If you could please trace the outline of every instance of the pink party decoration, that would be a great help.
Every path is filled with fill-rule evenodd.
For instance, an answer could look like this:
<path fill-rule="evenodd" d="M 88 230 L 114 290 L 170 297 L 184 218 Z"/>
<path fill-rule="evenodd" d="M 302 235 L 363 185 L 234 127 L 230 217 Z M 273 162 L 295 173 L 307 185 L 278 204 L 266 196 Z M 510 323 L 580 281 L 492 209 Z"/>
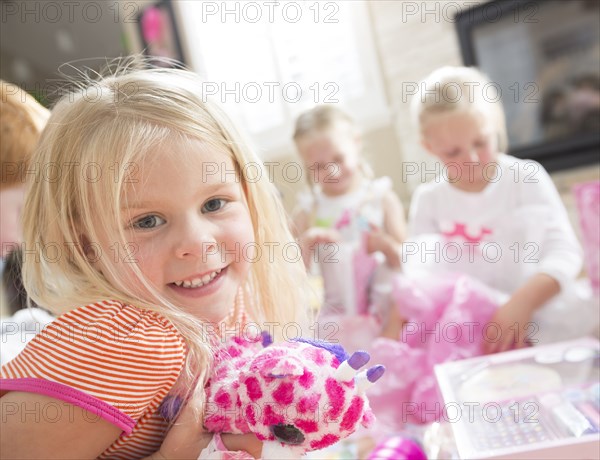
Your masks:
<path fill-rule="evenodd" d="M 369 395 L 371 405 L 382 422 L 398 430 L 406 423 L 424 424 L 440 420 L 443 416 L 444 404 L 438 392 L 433 366 L 443 363 L 482 355 L 485 333 L 493 334 L 495 330 L 487 331 L 487 325 L 498 307 L 497 293 L 479 281 L 464 275 L 450 274 L 434 278 L 410 279 L 403 277 L 397 278 L 394 293 L 397 303 L 408 320 L 398 341 L 379 337 L 370 348 L 372 357 L 385 365 L 391 375 L 402 377 L 386 379 L 371 389 Z"/>
<path fill-rule="evenodd" d="M 585 249 L 585 260 L 586 270 L 593 290 L 596 295 L 600 295 L 600 181 L 594 181 L 592 182 L 578 184 L 573 187 L 578 212 L 582 238 L 582 242 Z"/>
<path fill-rule="evenodd" d="M 160 9 L 154 7 L 150 7 L 144 11 L 142 19 L 141 18 L 142 31 L 144 38 L 147 43 L 152 43 L 160 40 L 163 33 L 163 20 Z"/>

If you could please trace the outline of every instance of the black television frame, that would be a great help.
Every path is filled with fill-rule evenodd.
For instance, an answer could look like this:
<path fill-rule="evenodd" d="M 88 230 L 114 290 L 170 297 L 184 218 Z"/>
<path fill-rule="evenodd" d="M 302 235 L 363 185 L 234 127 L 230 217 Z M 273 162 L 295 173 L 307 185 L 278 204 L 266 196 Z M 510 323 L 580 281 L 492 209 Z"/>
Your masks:
<path fill-rule="evenodd" d="M 556 140 L 549 140 L 515 148 L 509 146 L 508 153 L 519 158 L 532 159 L 539 162 L 549 171 L 562 170 L 600 162 L 600 132 L 578 138 L 578 136 L 572 136 L 566 139 Z M 461 10 L 455 15 L 454 20 L 464 65 L 479 67 L 474 48 L 473 29 L 494 21 L 494 15 L 499 14 L 503 17 L 511 16 L 525 18 L 538 8 L 541 4 L 555 0 L 492 0 L 467 9 Z M 484 73 L 487 69 L 481 69 Z"/>

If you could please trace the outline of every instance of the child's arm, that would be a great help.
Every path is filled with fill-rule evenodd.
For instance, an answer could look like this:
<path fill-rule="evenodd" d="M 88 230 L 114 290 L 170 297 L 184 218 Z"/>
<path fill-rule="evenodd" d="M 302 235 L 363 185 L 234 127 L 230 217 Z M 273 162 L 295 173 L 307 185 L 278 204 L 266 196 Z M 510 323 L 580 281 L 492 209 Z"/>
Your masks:
<path fill-rule="evenodd" d="M 543 230 L 543 238 L 539 241 L 535 241 L 537 252 L 535 258 L 539 260 L 538 271 L 554 278 L 560 285 L 561 289 L 573 282 L 580 272 L 583 262 L 583 252 L 570 222 L 567 212 L 558 192 L 551 178 L 542 166 L 535 162 L 531 161 L 525 164 L 537 166 L 538 168 L 528 182 L 524 180 L 519 189 L 523 205 L 547 210 L 544 215 L 545 222 L 539 224 Z"/>
<path fill-rule="evenodd" d="M 530 330 L 531 320 L 534 312 L 561 291 L 557 280 L 550 276 L 542 273 L 538 273 L 532 277 L 512 295 L 508 302 L 501 306 L 497 311 L 492 320 L 492 324 L 496 324 L 496 328 L 488 328 L 490 337 L 484 337 L 484 351 L 488 353 L 502 352 L 512 348 L 521 348 L 525 346 L 528 339 L 534 337 L 529 335 L 535 332 L 535 328 Z"/>
<path fill-rule="evenodd" d="M 542 219 L 535 225 L 541 225 L 543 237 L 527 243 L 534 243 L 537 250 L 535 256 L 538 273 L 528 279 L 513 294 L 507 303 L 498 310 L 493 320 L 499 326 L 500 338 L 496 343 L 485 342 L 485 350 L 491 352 L 503 351 L 513 346 L 522 347 L 531 334 L 535 333 L 535 328 L 529 326 L 533 313 L 575 280 L 582 266 L 582 252 L 559 194 L 551 178 L 542 166 L 535 162 L 530 161 L 520 164 L 520 179 L 517 183 L 517 192 L 523 207 L 528 207 L 533 210 L 544 210 Z M 540 228 L 532 233 L 537 234 Z M 520 263 L 527 263 L 521 259 Z"/>
<path fill-rule="evenodd" d="M 400 248 L 406 237 L 406 224 L 403 207 L 399 199 L 395 193 L 390 190 L 383 198 L 384 224 L 382 229 L 372 228 L 368 241 L 368 252 L 380 251 L 385 255 L 387 265 L 391 268 L 396 269 L 401 266 Z"/>
<path fill-rule="evenodd" d="M 121 428 L 81 408 L 53 398 L 35 393 L 12 391 L 0 398 L 2 417 L 0 432 L 0 458 L 5 459 L 95 459 L 121 435 Z"/>

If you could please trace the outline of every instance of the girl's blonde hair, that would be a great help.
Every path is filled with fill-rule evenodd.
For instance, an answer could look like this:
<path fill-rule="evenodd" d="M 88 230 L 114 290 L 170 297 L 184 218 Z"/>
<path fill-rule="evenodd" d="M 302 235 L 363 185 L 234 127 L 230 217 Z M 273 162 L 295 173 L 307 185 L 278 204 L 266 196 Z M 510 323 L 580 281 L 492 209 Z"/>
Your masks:
<path fill-rule="evenodd" d="M 322 131 L 330 128 L 336 123 L 341 121 L 345 122 L 354 127 L 354 121 L 347 113 L 336 107 L 331 105 L 319 105 L 303 113 L 297 118 L 293 138 L 295 142 L 315 132 Z"/>
<path fill-rule="evenodd" d="M 40 104 L 24 90 L 3 80 L 0 80 L 0 160 L 1 172 L 0 189 L 25 184 L 25 174 L 29 159 L 33 152 L 43 128 L 49 117 L 49 111 Z"/>
<path fill-rule="evenodd" d="M 491 82 L 488 77 L 475 68 L 446 66 L 435 70 L 419 83 L 419 89 L 417 94 L 413 96 L 411 103 L 411 111 L 414 122 L 419 128 L 422 133 L 428 117 L 432 115 L 453 112 L 477 112 L 490 121 L 496 129 L 498 136 L 498 147 L 500 151 L 506 151 L 507 145 L 507 138 L 505 116 L 500 97 L 498 85 Z"/>
<path fill-rule="evenodd" d="M 163 299 L 145 279 L 136 264 L 124 263 L 126 274 L 119 273 L 109 264 L 110 277 L 95 269 L 89 255 L 89 248 L 98 240 L 100 226 L 123 250 L 126 241 L 120 218 L 121 198 L 125 184 L 131 181 L 133 168 L 164 143 L 196 139 L 229 153 L 240 174 L 245 197 L 253 225 L 256 244 L 261 248 L 268 242 L 295 244 L 287 225 L 287 219 L 276 190 L 266 174 L 259 175 L 248 181 L 243 173 L 247 164 L 263 166 L 221 110 L 204 99 L 200 77 L 185 70 L 163 69 L 132 69 L 130 65 L 120 65 L 116 71 L 63 96 L 55 107 L 32 160 L 42 172 L 50 164 L 55 170 L 55 181 L 42 176 L 31 182 L 26 199 L 24 218 L 24 245 L 36 249 L 36 254 L 25 257 L 23 269 L 25 287 L 32 300 L 58 314 L 78 306 L 104 299 L 114 299 L 163 314 L 180 332 L 187 343 L 187 360 L 177 392 L 188 397 L 186 389 L 195 388 L 201 401 L 212 349 L 203 332 L 203 323 L 179 307 Z M 246 297 L 249 317 L 260 324 L 268 321 L 278 325 L 277 334 L 289 322 L 297 323 L 304 332 L 307 325 L 306 273 L 301 258 L 290 260 L 283 251 L 271 251 L 267 257 L 263 250 L 263 257 L 255 257 L 242 291 Z M 151 301 L 129 292 L 127 278 L 142 282 L 150 294 Z M 44 249 L 50 246 L 62 249 L 61 257 L 46 258 Z M 202 171 L 197 171 L 198 177 L 202 181 Z"/>
<path fill-rule="evenodd" d="M 344 111 L 332 105 L 319 105 L 301 114 L 296 120 L 293 138 L 294 142 L 297 144 L 303 139 L 308 137 L 314 134 L 329 130 L 338 123 L 347 123 L 353 132 L 358 133 L 354 120 Z M 359 159 L 359 166 L 360 170 L 365 177 L 371 179 L 374 175 L 371 167 L 362 155 Z M 309 186 L 315 185 L 310 181 L 311 175 L 307 174 L 307 178 L 309 178 Z"/>

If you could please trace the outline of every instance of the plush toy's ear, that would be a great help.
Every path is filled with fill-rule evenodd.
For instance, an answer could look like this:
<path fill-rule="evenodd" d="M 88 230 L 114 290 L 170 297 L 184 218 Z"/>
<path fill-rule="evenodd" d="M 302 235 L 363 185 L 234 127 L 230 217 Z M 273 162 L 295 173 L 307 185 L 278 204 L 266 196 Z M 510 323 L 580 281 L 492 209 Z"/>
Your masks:
<path fill-rule="evenodd" d="M 363 393 L 370 387 L 378 380 L 382 377 L 385 372 L 385 366 L 381 365 L 377 365 L 370 368 L 366 371 L 364 371 L 357 375 L 356 379 L 357 387 L 359 393 Z"/>

